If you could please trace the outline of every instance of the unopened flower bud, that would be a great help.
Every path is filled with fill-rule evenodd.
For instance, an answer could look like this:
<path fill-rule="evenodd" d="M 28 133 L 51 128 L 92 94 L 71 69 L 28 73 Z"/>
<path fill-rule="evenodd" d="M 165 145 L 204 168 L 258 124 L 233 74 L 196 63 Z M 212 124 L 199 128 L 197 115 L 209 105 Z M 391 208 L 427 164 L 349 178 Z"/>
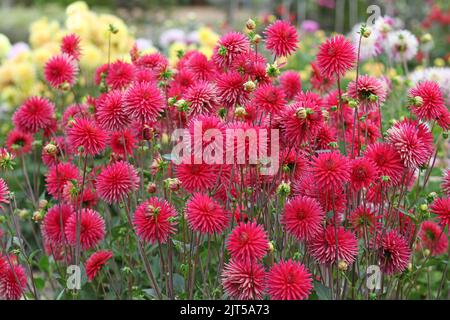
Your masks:
<path fill-rule="evenodd" d="M 254 30 L 256 28 L 256 24 L 254 20 L 250 19 L 248 19 L 246 23 L 246 28 L 249 30 Z"/>
<path fill-rule="evenodd" d="M 47 206 L 48 202 L 46 199 L 41 199 L 39 202 L 39 209 L 43 209 Z"/>
<path fill-rule="evenodd" d="M 409 262 L 407 266 L 408 271 L 411 272 L 412 272 L 413 268 L 413 266 L 411 262 Z"/>
<path fill-rule="evenodd" d="M 36 211 L 33 213 L 32 220 L 35 222 L 39 222 L 43 220 L 44 216 L 42 211 Z"/>
<path fill-rule="evenodd" d="M 427 199 L 428 203 L 430 203 L 434 201 L 438 196 L 436 192 L 432 192 L 427 195 Z"/>
<path fill-rule="evenodd" d="M 268 246 L 268 251 L 272 253 L 275 250 L 274 245 L 272 241 L 269 241 Z"/>
<path fill-rule="evenodd" d="M 247 114 L 246 110 L 245 108 L 240 106 L 235 109 L 235 113 L 234 113 L 237 118 L 244 118 Z"/>
<path fill-rule="evenodd" d="M 151 194 L 155 193 L 157 189 L 156 186 L 157 185 L 153 182 L 149 182 L 147 186 L 147 192 Z"/>
<path fill-rule="evenodd" d="M 250 92 L 251 92 L 256 88 L 256 84 L 252 81 L 251 80 L 246 82 L 245 82 L 243 86 L 244 86 L 245 91 Z"/>
<path fill-rule="evenodd" d="M 358 101 L 357 101 L 353 99 L 352 99 L 348 101 L 348 104 L 350 108 L 356 108 L 358 105 Z"/>
<path fill-rule="evenodd" d="M 336 106 L 331 106 L 330 111 L 334 112 L 338 110 L 338 107 Z"/>
<path fill-rule="evenodd" d="M 168 100 L 168 105 L 170 106 L 174 106 L 177 101 L 177 98 L 175 97 L 170 97 Z"/>
<path fill-rule="evenodd" d="M 290 184 L 283 181 L 283 182 L 279 183 L 281 184 L 277 187 L 277 194 L 281 196 L 285 197 L 289 195 L 291 191 Z"/>
<path fill-rule="evenodd" d="M 259 34 L 255 34 L 252 39 L 253 44 L 259 44 L 261 42 L 262 38 Z"/>
<path fill-rule="evenodd" d="M 25 220 L 29 218 L 30 214 L 30 212 L 26 209 L 20 209 L 22 210 L 18 210 L 17 215 L 18 213 L 19 218 Z"/>
<path fill-rule="evenodd" d="M 7 218 L 3 215 L 0 215 L 0 224 L 1 224 L 5 223 L 6 219 Z"/>
<path fill-rule="evenodd" d="M 177 178 L 168 178 L 164 180 L 165 185 L 172 191 L 174 191 L 174 192 L 179 190 L 181 185 L 181 181 Z"/>
<path fill-rule="evenodd" d="M 412 105 L 418 107 L 422 106 L 424 102 L 423 98 L 420 96 L 416 96 L 414 97 L 410 97 L 409 101 L 410 105 Z"/>
<path fill-rule="evenodd" d="M 266 72 L 269 77 L 278 77 L 276 76 L 280 75 L 280 71 L 277 64 L 275 63 L 271 64 L 267 64 L 266 71 Z"/>
<path fill-rule="evenodd" d="M 44 152 L 49 155 L 56 155 L 58 151 L 58 149 L 56 145 L 52 143 L 48 143 L 44 148 Z"/>
<path fill-rule="evenodd" d="M 370 94 L 369 97 L 369 101 L 374 102 L 378 101 L 378 96 L 374 94 Z"/>
<path fill-rule="evenodd" d="M 421 42 L 424 43 L 428 43 L 434 40 L 433 39 L 433 38 L 431 34 L 429 33 L 427 33 L 423 35 L 422 36 L 420 39 Z"/>
<path fill-rule="evenodd" d="M 426 204 L 421 204 L 419 207 L 420 210 L 423 211 L 427 211 L 428 209 L 428 205 Z"/>
<path fill-rule="evenodd" d="M 308 115 L 314 114 L 314 110 L 310 108 L 307 108 L 301 107 L 297 109 L 296 114 L 297 118 L 301 119 L 305 119 L 309 116 Z"/>
<path fill-rule="evenodd" d="M 423 251 L 423 254 L 425 257 L 429 257 L 431 253 L 432 252 L 428 249 L 426 249 Z"/>
<path fill-rule="evenodd" d="M 450 132 L 446 131 L 442 133 L 443 138 L 446 139 L 449 137 L 449 133 Z"/>
<path fill-rule="evenodd" d="M 362 32 L 361 33 L 364 38 L 369 38 L 372 32 L 370 28 L 366 26 L 362 27 L 361 30 Z"/>
<path fill-rule="evenodd" d="M 338 269 L 342 271 L 346 271 L 348 269 L 348 265 L 344 260 L 340 260 L 338 263 Z"/>

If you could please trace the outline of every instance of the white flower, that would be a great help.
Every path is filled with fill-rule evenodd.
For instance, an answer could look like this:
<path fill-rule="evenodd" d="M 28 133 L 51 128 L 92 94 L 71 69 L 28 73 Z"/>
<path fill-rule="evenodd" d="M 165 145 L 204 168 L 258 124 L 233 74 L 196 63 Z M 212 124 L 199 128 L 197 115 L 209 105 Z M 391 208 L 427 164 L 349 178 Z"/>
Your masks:
<path fill-rule="evenodd" d="M 379 40 L 380 36 L 379 31 L 371 29 L 371 33 L 369 37 L 362 37 L 361 39 L 360 56 L 360 60 L 366 60 L 379 55 L 382 51 L 382 46 Z M 360 36 L 360 32 L 362 24 L 356 24 L 353 28 L 350 34 L 350 38 L 351 38 L 354 46 L 357 50 L 359 44 Z"/>
<path fill-rule="evenodd" d="M 387 38 L 385 42 L 385 50 L 391 59 L 397 62 L 408 61 L 414 58 L 418 51 L 418 47 L 419 43 L 417 39 L 410 31 L 406 30 L 401 30 L 388 33 Z"/>
<path fill-rule="evenodd" d="M 173 28 L 165 31 L 161 33 L 159 42 L 162 48 L 168 48 L 172 43 L 177 42 L 185 43 L 186 41 L 186 34 L 183 30 L 175 28 Z"/>
<path fill-rule="evenodd" d="M 428 68 L 417 70 L 410 74 L 409 78 L 414 85 L 421 81 L 428 80 L 435 81 L 439 86 L 448 105 L 450 102 L 450 68 L 448 67 L 441 68 L 437 67 Z"/>

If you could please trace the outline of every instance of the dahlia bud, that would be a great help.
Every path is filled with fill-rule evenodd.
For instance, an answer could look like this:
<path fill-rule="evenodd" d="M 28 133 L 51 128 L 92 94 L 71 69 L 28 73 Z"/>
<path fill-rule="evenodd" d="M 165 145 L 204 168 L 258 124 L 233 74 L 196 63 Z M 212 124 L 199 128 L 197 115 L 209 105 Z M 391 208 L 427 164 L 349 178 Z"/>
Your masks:
<path fill-rule="evenodd" d="M 450 132 L 446 131 L 442 133 L 443 138 L 446 139 L 449 137 L 449 133 Z"/>
<path fill-rule="evenodd" d="M 408 271 L 411 272 L 413 271 L 413 266 L 411 262 L 409 262 L 407 266 Z"/>
<path fill-rule="evenodd" d="M 410 97 L 409 101 L 410 105 L 412 105 L 418 107 L 422 106 L 424 102 L 423 98 L 420 96 L 416 96 L 414 97 Z"/>
<path fill-rule="evenodd" d="M 280 71 L 277 64 L 275 63 L 271 64 L 267 64 L 266 71 L 266 72 L 269 77 L 278 77 L 276 76 L 280 75 Z"/>
<path fill-rule="evenodd" d="M 370 28 L 366 26 L 362 26 L 361 29 L 361 35 L 365 38 L 369 38 L 372 32 Z"/>
<path fill-rule="evenodd" d="M 390 176 L 385 175 L 381 176 L 381 178 L 382 182 L 386 182 L 390 181 Z"/>
<path fill-rule="evenodd" d="M 38 222 L 42 221 L 44 217 L 44 215 L 42 211 L 36 211 L 33 213 L 32 220 L 37 223 Z"/>
<path fill-rule="evenodd" d="M 431 253 L 429 249 L 425 249 L 423 252 L 423 254 L 425 257 L 429 257 Z"/>
<path fill-rule="evenodd" d="M 150 194 L 152 194 L 156 192 L 157 188 L 156 189 L 156 184 L 153 182 L 149 182 L 147 186 L 147 192 Z"/>
<path fill-rule="evenodd" d="M 254 30 L 256 28 L 256 24 L 254 20 L 250 19 L 248 19 L 246 23 L 246 28 L 249 30 Z"/>
<path fill-rule="evenodd" d="M 30 213 L 29 210 L 25 209 L 22 209 L 17 211 L 17 215 L 18 215 L 20 219 L 25 220 L 29 218 L 30 217 Z"/>
<path fill-rule="evenodd" d="M 4 215 L 0 215 L 0 224 L 2 224 L 6 222 L 6 217 Z"/>
<path fill-rule="evenodd" d="M 234 113 L 237 118 L 243 118 L 248 115 L 247 114 L 247 113 L 245 108 L 240 106 L 236 108 Z"/>
<path fill-rule="evenodd" d="M 39 206 L 38 204 L 39 209 L 45 209 L 48 203 L 49 202 L 45 199 L 41 199 L 39 202 Z"/>
<path fill-rule="evenodd" d="M 253 81 L 249 80 L 251 81 L 248 81 L 243 84 L 244 88 L 244 90 L 248 92 L 252 92 L 256 87 L 256 85 Z"/>
<path fill-rule="evenodd" d="M 56 155 L 58 150 L 57 146 L 56 145 L 52 143 L 48 143 L 44 148 L 44 152 L 49 155 Z"/>
<path fill-rule="evenodd" d="M 281 184 L 277 187 L 277 194 L 283 197 L 287 197 L 290 193 L 291 191 L 290 184 L 283 181 L 283 182 L 279 183 Z"/>
<path fill-rule="evenodd" d="M 334 112 L 338 110 L 338 107 L 336 106 L 331 106 L 330 111 Z"/>
<path fill-rule="evenodd" d="M 109 29 L 108 27 L 109 32 L 113 33 L 111 34 L 116 34 L 120 31 L 112 24 L 109 24 Z"/>
<path fill-rule="evenodd" d="M 222 56 L 226 56 L 227 52 L 227 51 L 226 47 L 222 46 L 220 46 L 218 50 L 218 54 Z"/>
<path fill-rule="evenodd" d="M 14 160 L 15 156 L 7 151 L 5 148 L 1 148 L 0 151 L 0 169 L 7 170 L 13 170 L 14 168 L 15 163 Z"/>
<path fill-rule="evenodd" d="M 170 190 L 175 192 L 179 190 L 181 185 L 181 183 L 179 179 L 177 178 L 168 178 L 164 180 L 165 186 L 170 189 Z"/>
<path fill-rule="evenodd" d="M 421 42 L 424 43 L 428 43 L 434 40 L 433 39 L 433 38 L 431 34 L 429 33 L 427 33 L 423 35 L 422 36 L 420 39 Z"/>
<path fill-rule="evenodd" d="M 330 142 L 329 141 L 328 146 L 332 149 L 337 149 L 339 147 L 338 142 L 334 141 Z"/>
<path fill-rule="evenodd" d="M 305 119 L 310 115 L 314 114 L 314 110 L 310 109 L 312 108 L 307 108 L 301 107 L 297 109 L 296 114 L 297 118 L 301 119 Z"/>
<path fill-rule="evenodd" d="M 428 210 L 428 205 L 426 204 L 421 204 L 419 207 L 420 210 L 424 212 Z"/>
<path fill-rule="evenodd" d="M 272 241 L 269 241 L 268 244 L 268 250 L 271 254 L 272 253 L 276 250 L 275 249 L 274 245 Z"/>
<path fill-rule="evenodd" d="M 436 58 L 434 61 L 434 65 L 437 67 L 444 67 L 445 65 L 445 60 L 441 58 Z"/>
<path fill-rule="evenodd" d="M 185 112 L 189 110 L 190 103 L 187 101 L 183 99 L 180 99 L 174 104 L 176 108 L 177 106 L 178 111 Z"/>
<path fill-rule="evenodd" d="M 370 94 L 369 97 L 369 101 L 374 102 L 378 101 L 378 96 L 374 94 Z"/>
<path fill-rule="evenodd" d="M 322 111 L 322 115 L 325 121 L 328 121 L 329 119 L 329 113 L 326 109 L 322 108 L 321 113 Z"/>
<path fill-rule="evenodd" d="M 344 260 L 340 260 L 338 263 L 338 269 L 341 271 L 347 271 L 348 267 L 348 265 Z"/>
<path fill-rule="evenodd" d="M 168 105 L 170 106 L 174 106 L 177 101 L 177 98 L 175 97 L 170 97 L 168 100 Z"/>
<path fill-rule="evenodd" d="M 350 108 L 356 108 L 358 105 L 358 101 L 357 101 L 353 99 L 352 99 L 350 100 L 349 100 L 348 104 Z"/>
<path fill-rule="evenodd" d="M 261 42 L 262 38 L 259 34 L 255 34 L 252 38 L 252 40 L 253 44 L 257 45 L 258 44 Z"/>
<path fill-rule="evenodd" d="M 428 203 L 432 203 L 438 196 L 436 192 L 433 192 L 429 193 L 427 197 L 427 201 Z"/>
<path fill-rule="evenodd" d="M 170 141 L 170 137 L 167 133 L 163 133 L 161 137 L 161 143 L 165 145 L 167 145 Z"/>

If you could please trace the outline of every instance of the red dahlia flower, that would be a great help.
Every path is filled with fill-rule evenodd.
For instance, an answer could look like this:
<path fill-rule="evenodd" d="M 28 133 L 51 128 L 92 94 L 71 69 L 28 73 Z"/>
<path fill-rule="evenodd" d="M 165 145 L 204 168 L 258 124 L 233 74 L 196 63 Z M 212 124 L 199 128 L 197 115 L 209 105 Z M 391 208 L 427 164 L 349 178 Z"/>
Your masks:
<path fill-rule="evenodd" d="M 17 156 L 20 156 L 31 152 L 32 149 L 33 137 L 31 134 L 23 132 L 17 129 L 13 129 L 13 130 L 9 132 L 8 136 L 6 138 L 6 146 L 9 152 Z"/>
<path fill-rule="evenodd" d="M 108 250 L 102 250 L 100 251 L 94 252 L 88 259 L 85 263 L 85 267 L 88 280 L 88 281 L 92 281 L 98 273 L 106 264 L 113 256 L 112 252 Z"/>
<path fill-rule="evenodd" d="M 233 299 L 246 300 L 258 300 L 262 299 L 265 291 L 266 274 L 263 266 L 258 263 L 245 260 L 237 260 L 231 259 L 224 267 L 221 278 L 222 278 L 222 284 L 227 295 Z"/>
<path fill-rule="evenodd" d="M 75 34 L 72 33 L 64 36 L 61 42 L 61 47 L 60 45 L 61 52 L 66 54 L 70 56 L 74 59 L 78 61 L 80 57 L 81 53 L 80 42 L 81 41 L 80 37 Z"/>
<path fill-rule="evenodd" d="M 315 239 L 309 242 L 308 247 L 313 257 L 321 264 L 329 264 L 336 263 L 342 260 L 348 264 L 353 263 L 358 253 L 358 243 L 354 234 L 340 226 L 339 225 L 335 231 L 335 226 L 330 225 L 323 231 L 319 233 Z"/>
<path fill-rule="evenodd" d="M 44 236 L 48 242 L 54 245 L 61 245 L 65 244 L 64 230 L 68 219 L 73 213 L 74 215 L 74 210 L 72 206 L 67 204 L 60 204 L 56 205 L 49 209 L 44 218 L 42 225 L 42 232 Z"/>
<path fill-rule="evenodd" d="M 65 84 L 72 86 L 75 84 L 76 78 L 78 74 L 78 65 L 76 60 L 71 56 L 67 54 L 63 53 L 62 54 L 54 56 L 46 63 L 44 70 L 45 79 L 51 86 L 55 88 L 59 88 Z"/>
<path fill-rule="evenodd" d="M 411 255 L 411 251 L 408 245 L 408 241 L 395 230 L 391 230 L 380 236 L 376 239 L 375 244 L 378 250 L 380 265 L 382 271 L 389 275 L 397 273 L 400 273 L 405 270 L 409 261 Z"/>
<path fill-rule="evenodd" d="M 302 300 L 307 298 L 311 292 L 313 287 L 312 282 L 312 277 L 309 271 L 304 265 L 296 261 L 289 260 L 285 261 L 281 261 L 273 266 L 272 267 L 268 274 L 268 292 L 273 300 Z"/>
<path fill-rule="evenodd" d="M 80 232 L 80 242 L 82 250 L 87 250 L 91 249 L 97 245 L 104 238 L 105 234 L 105 222 L 101 215 L 97 211 L 90 209 L 84 208 L 80 212 L 76 212 L 69 217 L 66 222 L 65 233 L 68 243 L 73 246 L 77 246 L 77 216 L 80 215 L 81 216 L 80 220 L 81 220 L 79 232 Z"/>
<path fill-rule="evenodd" d="M 97 99 L 96 112 L 96 119 L 100 127 L 104 129 L 111 130 L 120 130 L 125 128 L 131 123 L 131 119 L 129 114 L 125 110 L 124 106 L 123 93 L 119 90 L 113 90 L 103 94 Z"/>
<path fill-rule="evenodd" d="M 430 250 L 432 255 L 439 255 L 443 254 L 447 252 L 448 242 L 447 236 L 446 234 L 439 225 L 432 221 L 426 221 L 422 223 L 421 228 L 419 233 L 420 243 L 421 248 Z"/>
<path fill-rule="evenodd" d="M 135 83 L 126 91 L 124 96 L 125 108 L 125 112 L 131 115 L 135 120 L 143 122 L 151 122 L 157 119 L 160 115 L 164 108 L 165 104 L 164 100 L 159 89 L 157 88 L 155 83 L 142 82 L 138 83 Z"/>
<path fill-rule="evenodd" d="M 265 32 L 266 36 L 266 48 L 273 53 L 275 57 L 287 56 L 293 53 L 297 49 L 298 41 L 298 35 L 295 27 L 288 22 L 279 20 L 268 26 Z"/>
<path fill-rule="evenodd" d="M 436 214 L 440 220 L 441 225 L 445 226 L 450 225 L 450 198 L 442 197 L 444 198 L 440 198 L 436 199 L 430 207 L 432 213 Z"/>
<path fill-rule="evenodd" d="M 247 223 L 239 223 L 232 231 L 227 240 L 227 249 L 233 258 L 241 260 L 261 260 L 266 255 L 268 248 L 268 241 L 266 232 L 264 230 L 262 225 L 259 225 L 255 222 L 251 222 Z"/>
<path fill-rule="evenodd" d="M 34 96 L 27 99 L 17 110 L 14 114 L 12 120 L 15 126 L 21 131 L 33 134 L 40 130 L 45 129 L 52 125 L 55 118 L 54 113 L 54 105 L 47 99 L 42 97 L 38 97 Z"/>
<path fill-rule="evenodd" d="M 324 218 L 324 213 L 318 202 L 312 198 L 302 196 L 298 196 L 288 201 L 285 206 L 282 218 L 282 222 L 287 232 L 295 236 L 299 240 L 309 241 L 314 238 L 319 231 L 321 231 L 322 222 Z"/>
<path fill-rule="evenodd" d="M 393 127 L 388 130 L 388 141 L 392 143 L 392 144 L 399 154 L 405 166 L 412 169 L 417 168 L 426 164 L 433 153 L 433 137 L 428 127 L 424 124 L 406 119 L 406 120 L 396 123 Z"/>
<path fill-rule="evenodd" d="M 203 234 L 215 234 L 213 233 L 221 234 L 227 227 L 230 220 L 230 215 L 221 205 L 206 194 L 197 193 L 186 203 L 186 214 L 188 223 L 190 228 Z"/>
<path fill-rule="evenodd" d="M 171 235 L 173 235 L 176 231 L 175 227 L 177 214 L 176 210 L 165 200 L 153 197 L 138 206 L 134 214 L 133 220 L 133 224 L 137 234 L 142 240 L 153 243 L 166 243 Z"/>
<path fill-rule="evenodd" d="M 68 129 L 67 136 L 68 134 L 68 139 L 72 146 L 82 154 L 91 155 L 96 155 L 103 151 L 106 146 L 107 138 L 107 133 L 102 129 L 98 127 L 96 123 L 92 120 L 79 118 L 73 121 Z"/>
<path fill-rule="evenodd" d="M 26 288 L 27 284 L 27 280 L 24 268 L 21 266 L 16 264 L 11 260 L 10 263 L 6 262 L 3 269 L 0 273 L 0 296 L 7 300 L 19 300 L 22 296 Z"/>
<path fill-rule="evenodd" d="M 119 161 L 105 167 L 96 178 L 96 188 L 100 197 L 108 203 L 117 203 L 122 201 L 131 193 L 137 190 L 140 180 L 136 170 L 130 163 L 123 161 Z"/>
<path fill-rule="evenodd" d="M 352 43 L 342 35 L 337 35 L 323 43 L 320 47 L 317 56 L 317 63 L 321 74 L 327 77 L 331 77 L 335 76 L 342 77 L 348 70 L 352 69 L 356 61 L 356 51 Z"/>
<path fill-rule="evenodd" d="M 318 187 L 323 189 L 330 190 L 338 188 L 343 186 L 350 178 L 350 166 L 347 158 L 336 151 L 326 153 L 321 153 L 314 159 L 313 159 L 311 171 L 317 183 Z"/>

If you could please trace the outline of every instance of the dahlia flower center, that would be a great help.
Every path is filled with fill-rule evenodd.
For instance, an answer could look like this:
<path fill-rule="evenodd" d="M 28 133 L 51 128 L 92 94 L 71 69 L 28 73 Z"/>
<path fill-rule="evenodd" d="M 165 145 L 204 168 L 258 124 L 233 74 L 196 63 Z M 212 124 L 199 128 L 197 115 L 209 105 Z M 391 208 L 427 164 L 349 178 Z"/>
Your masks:
<path fill-rule="evenodd" d="M 239 240 L 241 244 L 247 244 L 249 240 L 249 236 L 246 232 L 242 232 L 239 237 Z"/>

